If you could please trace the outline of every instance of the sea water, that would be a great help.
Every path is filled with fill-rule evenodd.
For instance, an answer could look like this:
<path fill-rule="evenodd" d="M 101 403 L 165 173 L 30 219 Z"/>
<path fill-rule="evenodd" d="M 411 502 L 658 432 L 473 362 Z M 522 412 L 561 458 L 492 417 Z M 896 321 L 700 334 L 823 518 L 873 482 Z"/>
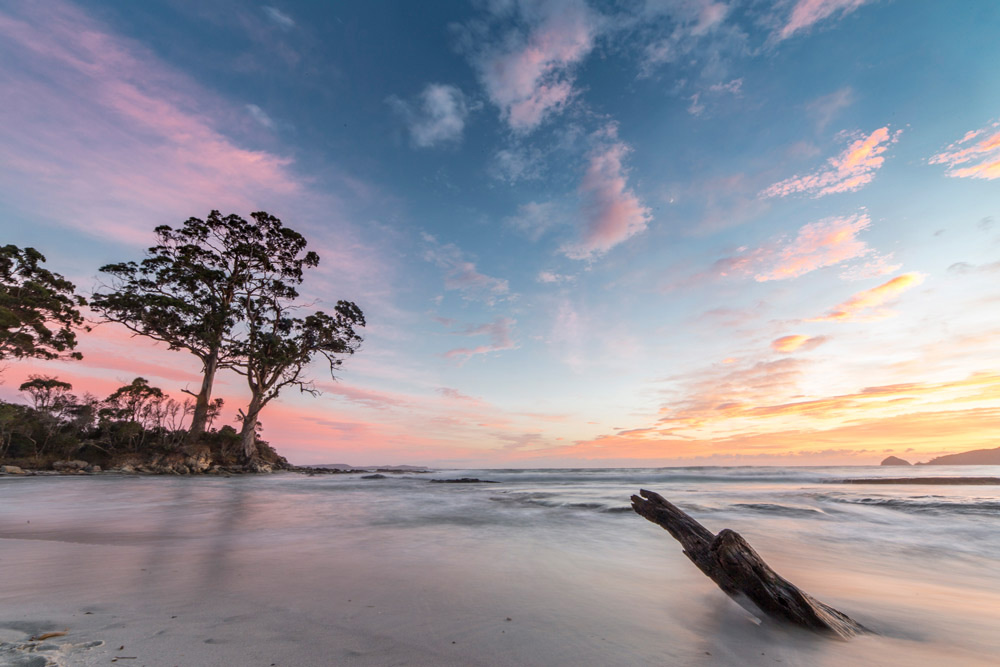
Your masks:
<path fill-rule="evenodd" d="M 105 647 L 78 653 L 65 664 L 104 664 L 125 641 L 143 665 L 215 664 L 696 665 L 995 664 L 1000 660 L 1000 486 L 854 485 L 841 479 L 880 476 L 1000 476 L 1000 467 L 702 468 L 432 471 L 365 479 L 362 474 L 213 477 L 133 477 L 111 476 L 0 478 L 0 633 L 57 623 L 72 627 L 74 641 L 105 640 Z M 879 633 L 844 642 L 757 620 L 730 600 L 690 563 L 667 532 L 630 511 L 629 497 L 641 488 L 657 491 L 715 532 L 727 527 L 739 531 L 776 571 L 809 593 Z M 495 483 L 432 483 L 464 476 Z"/>

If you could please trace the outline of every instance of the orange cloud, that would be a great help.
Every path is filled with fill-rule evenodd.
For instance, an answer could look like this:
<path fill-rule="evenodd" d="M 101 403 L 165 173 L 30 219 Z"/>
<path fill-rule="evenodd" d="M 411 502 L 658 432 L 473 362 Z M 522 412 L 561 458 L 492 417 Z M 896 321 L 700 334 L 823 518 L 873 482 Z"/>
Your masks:
<path fill-rule="evenodd" d="M 810 337 L 803 335 L 787 335 L 772 341 L 771 346 L 775 351 L 783 353 L 790 353 L 800 349 L 804 351 L 812 349 L 826 342 L 827 338 L 824 336 Z"/>
<path fill-rule="evenodd" d="M 966 133 L 963 138 L 947 147 L 947 149 L 929 159 L 929 163 L 947 165 L 949 177 L 964 178 L 974 178 L 990 180 L 1000 178 L 1000 131 L 996 131 L 1000 126 L 1000 121 L 995 121 L 986 127 Z M 984 135 L 988 135 L 978 141 L 973 141 Z M 962 167 L 957 165 L 968 165 Z"/>
<path fill-rule="evenodd" d="M 890 312 L 880 307 L 912 287 L 921 284 L 925 277 L 921 274 L 912 272 L 898 276 L 879 286 L 856 294 L 846 301 L 840 304 L 823 316 L 816 318 L 810 321 L 848 321 L 862 319 L 879 319 L 889 316 Z"/>
<path fill-rule="evenodd" d="M 838 156 L 828 160 L 830 167 L 804 176 L 796 176 L 774 184 L 762 191 L 761 196 L 765 198 L 786 196 L 797 193 L 806 193 L 819 197 L 829 194 L 847 192 L 857 190 L 873 180 L 876 171 L 883 166 L 885 159 L 883 155 L 898 139 L 901 134 L 901 130 L 891 133 L 888 126 L 874 130 L 869 136 L 857 139 Z"/>
<path fill-rule="evenodd" d="M 542 456 L 582 459 L 596 463 L 614 461 L 619 465 L 635 465 L 639 462 L 734 463 L 747 459 L 777 462 L 843 463 L 845 459 L 872 464 L 888 450 L 914 449 L 914 456 L 924 459 L 945 453 L 995 446 L 996 424 L 1000 422 L 1000 373 L 979 373 L 960 380 L 935 383 L 911 383 L 870 387 L 854 393 L 788 402 L 747 404 L 729 402 L 713 405 L 722 396 L 705 396 L 689 404 L 701 404 L 698 414 L 671 408 L 667 416 L 652 427 L 624 430 L 535 454 Z"/>
<path fill-rule="evenodd" d="M 818 269 L 843 263 L 853 259 L 869 258 L 863 267 L 853 267 L 850 271 L 870 275 L 880 275 L 899 269 L 898 265 L 889 265 L 890 255 L 879 255 L 863 241 L 857 238 L 858 234 L 870 227 L 871 221 L 867 214 L 857 214 L 850 216 L 832 217 L 802 226 L 793 240 L 780 238 L 753 249 L 745 250 L 738 255 L 716 261 L 715 268 L 719 274 L 726 275 L 731 272 L 752 273 L 758 282 L 795 278 Z"/>

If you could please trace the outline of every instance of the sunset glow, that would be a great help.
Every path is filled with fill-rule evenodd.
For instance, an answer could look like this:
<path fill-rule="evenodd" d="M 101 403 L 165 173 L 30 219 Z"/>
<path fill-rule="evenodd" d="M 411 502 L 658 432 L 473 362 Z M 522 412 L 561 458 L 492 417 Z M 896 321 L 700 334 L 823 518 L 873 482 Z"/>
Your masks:
<path fill-rule="evenodd" d="M 1000 5 L 826 0 L 762 3 L 718 1 L 610 3 L 587 1 L 433 3 L 418 12 L 294 1 L 278 6 L 53 0 L 0 7 L 0 190 L 4 204 L 4 243 L 34 247 L 86 297 L 101 285 L 100 265 L 142 258 L 157 225 L 179 225 L 190 216 L 268 211 L 305 236 L 322 259 L 303 284 L 304 300 L 328 310 L 339 299 L 355 300 L 366 315 L 365 343 L 332 381 L 321 362 L 312 369 L 320 397 L 289 390 L 262 412 L 263 435 L 294 463 L 413 464 L 468 467 L 831 464 L 872 464 L 891 454 L 914 460 L 1000 444 L 1000 91 L 996 83 Z M 6 362 L 0 399 L 23 401 L 16 388 L 32 373 L 53 375 L 101 398 L 140 375 L 177 398 L 200 382 L 198 360 L 105 323 L 79 336 L 83 361 Z M 223 372 L 215 386 L 229 424 L 248 399 L 242 378 Z"/>

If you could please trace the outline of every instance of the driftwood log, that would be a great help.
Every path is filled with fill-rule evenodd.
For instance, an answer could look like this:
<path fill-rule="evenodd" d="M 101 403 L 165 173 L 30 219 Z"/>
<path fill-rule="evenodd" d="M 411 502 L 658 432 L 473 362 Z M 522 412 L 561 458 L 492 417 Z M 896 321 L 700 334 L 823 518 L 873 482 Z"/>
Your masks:
<path fill-rule="evenodd" d="M 793 624 L 819 633 L 845 639 L 871 631 L 845 614 L 813 598 L 774 572 L 743 538 L 736 532 L 725 528 L 716 536 L 694 519 L 656 493 L 640 489 L 640 496 L 631 496 L 632 508 L 640 515 L 664 528 L 682 545 L 684 554 L 706 575 L 741 606 L 762 619 L 768 617 Z"/>

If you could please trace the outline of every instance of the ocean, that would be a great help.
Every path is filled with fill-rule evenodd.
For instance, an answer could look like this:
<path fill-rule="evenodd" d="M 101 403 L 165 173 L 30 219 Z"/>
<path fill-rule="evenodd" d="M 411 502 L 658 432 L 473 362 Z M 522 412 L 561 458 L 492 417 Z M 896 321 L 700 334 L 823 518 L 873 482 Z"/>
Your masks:
<path fill-rule="evenodd" d="M 447 470 L 364 479 L 362 474 L 311 476 L 287 473 L 229 478 L 89 476 L 1 478 L 0 491 L 0 664 L 21 664 L 27 634 L 67 629 L 45 654 L 52 664 L 103 664 L 117 656 L 134 656 L 141 665 L 801 665 L 996 665 L 1000 647 L 1000 486 L 853 485 L 842 479 L 881 476 L 1000 476 L 1000 467 L 934 467 L 910 468 L 848 467 L 717 467 L 638 469 Z M 739 531 L 780 575 L 879 633 L 844 642 L 757 620 L 729 599 L 690 563 L 667 532 L 630 511 L 629 497 L 643 487 L 658 492 L 712 530 Z M 464 476 L 497 482 L 478 484 L 431 483 Z"/>

